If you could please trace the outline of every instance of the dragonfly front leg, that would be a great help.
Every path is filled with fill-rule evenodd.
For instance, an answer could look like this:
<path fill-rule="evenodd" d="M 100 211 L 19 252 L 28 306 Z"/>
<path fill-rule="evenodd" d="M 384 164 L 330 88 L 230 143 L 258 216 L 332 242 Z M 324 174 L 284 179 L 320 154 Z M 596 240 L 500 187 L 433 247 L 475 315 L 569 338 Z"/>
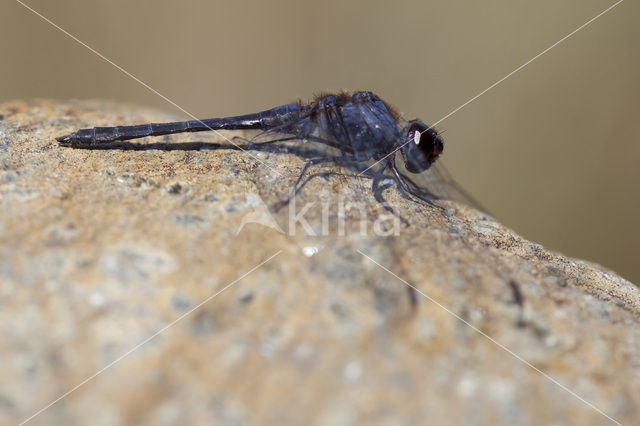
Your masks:
<path fill-rule="evenodd" d="M 442 210 L 443 208 L 432 201 L 428 196 L 413 189 L 409 185 L 406 181 L 402 174 L 400 174 L 396 167 L 394 163 L 390 163 L 390 167 L 394 175 L 393 177 L 398 186 L 398 188 L 404 197 L 411 200 L 410 195 L 424 202 L 430 206 L 436 207 Z"/>

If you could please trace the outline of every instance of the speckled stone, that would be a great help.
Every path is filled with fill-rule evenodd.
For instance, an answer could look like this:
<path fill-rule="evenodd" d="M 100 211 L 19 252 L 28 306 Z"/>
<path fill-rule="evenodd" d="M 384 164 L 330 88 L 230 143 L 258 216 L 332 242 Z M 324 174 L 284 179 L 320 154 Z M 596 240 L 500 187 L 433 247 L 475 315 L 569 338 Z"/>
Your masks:
<path fill-rule="evenodd" d="M 286 197 L 305 160 L 289 153 L 245 152 L 219 148 L 228 142 L 216 134 L 175 135 L 94 149 L 61 148 L 53 138 L 79 128 L 177 119 L 163 113 L 110 103 L 33 101 L 0 103 L 0 424 L 14 424 L 26 419 L 103 368 L 110 367 L 32 419 L 29 424 L 56 425 L 301 424 L 324 425 L 396 425 L 453 424 L 466 425 L 613 424 L 606 417 L 534 369 L 540 370 L 622 424 L 637 424 L 640 417 L 640 292 L 636 286 L 597 265 L 565 257 L 524 239 L 482 213 L 455 202 L 441 202 L 442 210 L 406 201 L 392 188 L 385 195 L 410 222 L 394 236 L 372 232 L 375 218 L 384 213 L 369 191 L 370 181 L 342 174 L 313 178 L 296 199 L 301 203 L 317 201 L 304 216 L 319 235 L 313 237 L 299 224 L 292 233 L 286 209 L 264 215 L 274 203 Z M 322 232 L 320 200 L 329 205 L 328 232 Z M 402 278 L 422 292 L 414 306 Z M 123 355 L 169 324 L 169 328 L 121 359 Z M 362 211 L 337 209 L 343 201 L 362 207 Z M 359 214 L 366 215 L 367 232 L 359 233 Z M 400 278 L 382 269 L 359 252 L 365 253 Z M 344 220 L 344 236 L 334 226 Z"/>

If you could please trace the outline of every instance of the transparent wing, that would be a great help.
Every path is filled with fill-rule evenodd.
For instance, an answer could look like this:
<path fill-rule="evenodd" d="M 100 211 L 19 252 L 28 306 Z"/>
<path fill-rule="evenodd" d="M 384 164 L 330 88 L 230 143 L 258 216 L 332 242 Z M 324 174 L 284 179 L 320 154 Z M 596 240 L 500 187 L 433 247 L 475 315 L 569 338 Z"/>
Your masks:
<path fill-rule="evenodd" d="M 456 181 L 440 159 L 425 172 L 418 174 L 412 174 L 403 169 L 402 176 L 406 179 L 420 191 L 425 191 L 436 199 L 443 199 L 457 201 L 467 204 L 479 210 L 489 213 L 485 207 Z"/>
<path fill-rule="evenodd" d="M 251 133 L 246 138 L 242 138 L 248 145 L 251 149 L 275 152 L 286 152 L 298 155 L 305 158 L 332 157 L 343 155 L 349 155 L 353 153 L 351 147 L 343 145 L 322 129 L 307 116 L 300 118 L 298 121 L 281 126 L 272 128 L 265 131 Z"/>

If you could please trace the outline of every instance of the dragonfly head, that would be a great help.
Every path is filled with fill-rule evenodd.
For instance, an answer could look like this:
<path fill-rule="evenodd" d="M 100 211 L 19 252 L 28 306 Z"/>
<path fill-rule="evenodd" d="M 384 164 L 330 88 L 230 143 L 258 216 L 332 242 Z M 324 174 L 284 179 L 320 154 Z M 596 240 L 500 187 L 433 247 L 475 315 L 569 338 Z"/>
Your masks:
<path fill-rule="evenodd" d="M 412 173 L 420 173 L 428 169 L 436 160 L 443 150 L 444 146 L 443 141 L 436 131 L 418 120 L 412 120 L 407 124 L 404 144 L 401 150 L 406 169 Z"/>

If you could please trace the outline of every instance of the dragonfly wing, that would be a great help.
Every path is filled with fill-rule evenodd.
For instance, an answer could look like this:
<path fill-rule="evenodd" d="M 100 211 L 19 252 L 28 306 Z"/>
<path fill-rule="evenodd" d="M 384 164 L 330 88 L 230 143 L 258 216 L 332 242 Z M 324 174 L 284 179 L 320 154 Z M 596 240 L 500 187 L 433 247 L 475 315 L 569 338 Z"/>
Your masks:
<path fill-rule="evenodd" d="M 307 114 L 301 117 L 296 121 L 272 128 L 252 135 L 244 140 L 249 144 L 248 148 L 265 151 L 278 152 L 282 151 L 299 155 L 306 158 L 316 158 L 341 155 L 341 153 L 347 155 L 351 154 L 350 147 L 338 143 L 332 135 L 322 129 L 320 125 Z"/>
<path fill-rule="evenodd" d="M 426 171 L 419 174 L 413 174 L 403 171 L 403 177 L 419 190 L 428 193 L 435 199 L 441 199 L 457 201 L 467 204 L 481 211 L 488 212 L 488 210 L 461 185 L 454 179 L 442 161 L 440 160 L 435 163 Z"/>

